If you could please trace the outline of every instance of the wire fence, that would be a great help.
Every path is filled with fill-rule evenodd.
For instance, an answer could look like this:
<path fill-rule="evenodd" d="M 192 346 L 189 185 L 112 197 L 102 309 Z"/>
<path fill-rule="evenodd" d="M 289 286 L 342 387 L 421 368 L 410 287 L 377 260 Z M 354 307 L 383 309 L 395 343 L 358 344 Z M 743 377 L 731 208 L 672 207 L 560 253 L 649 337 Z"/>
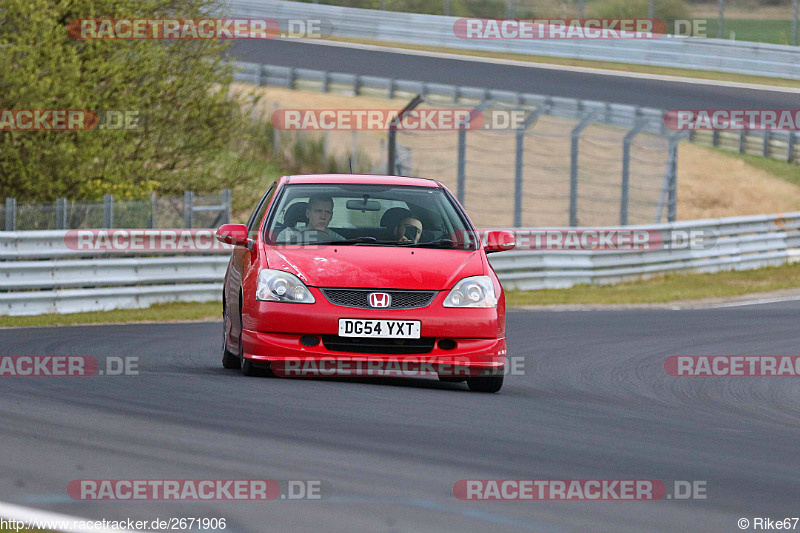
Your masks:
<path fill-rule="evenodd" d="M 102 202 L 77 201 L 59 198 L 53 204 L 39 204 L 17 203 L 16 198 L 6 198 L 4 203 L 0 205 L 0 231 L 114 228 L 214 228 L 231 220 L 231 192 L 227 188 L 216 194 L 196 194 L 192 191 L 185 191 L 183 197 L 160 197 L 155 194 L 144 200 L 118 201 L 111 195 L 105 195 Z"/>
<path fill-rule="evenodd" d="M 437 178 L 454 191 L 469 213 L 475 224 L 482 227 L 578 226 L 655 223 L 674 219 L 669 212 L 669 191 L 674 179 L 670 174 L 670 143 L 668 138 L 641 132 L 630 139 L 627 151 L 625 139 L 631 129 L 593 122 L 588 118 L 578 120 L 546 115 L 538 116 L 537 108 L 517 108 L 526 113 L 530 124 L 522 129 L 480 129 L 456 132 L 398 130 L 397 140 L 400 151 L 397 173 Z M 491 116 L 494 105 L 483 105 L 483 116 Z M 442 105 L 427 101 L 422 107 L 432 108 Z"/>

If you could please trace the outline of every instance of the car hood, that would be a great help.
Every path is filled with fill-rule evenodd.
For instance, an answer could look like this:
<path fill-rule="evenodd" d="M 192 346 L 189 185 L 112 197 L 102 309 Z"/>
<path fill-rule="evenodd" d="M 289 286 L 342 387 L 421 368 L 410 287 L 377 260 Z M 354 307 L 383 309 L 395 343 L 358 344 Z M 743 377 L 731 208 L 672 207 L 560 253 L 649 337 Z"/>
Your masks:
<path fill-rule="evenodd" d="M 470 251 L 372 246 L 346 246 L 295 247 L 264 247 L 268 268 L 286 271 L 296 275 L 308 285 L 318 287 L 350 287 L 442 290 L 450 289 L 460 278 L 485 274 L 481 251 Z"/>

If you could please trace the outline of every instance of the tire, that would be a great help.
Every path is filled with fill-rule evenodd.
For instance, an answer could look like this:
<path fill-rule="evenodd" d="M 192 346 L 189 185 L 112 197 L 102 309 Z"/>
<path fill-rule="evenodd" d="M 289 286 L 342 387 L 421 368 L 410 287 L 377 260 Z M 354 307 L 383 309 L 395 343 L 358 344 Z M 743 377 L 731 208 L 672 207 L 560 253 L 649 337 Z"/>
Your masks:
<path fill-rule="evenodd" d="M 234 370 L 240 368 L 240 362 L 237 356 L 231 352 L 227 348 L 227 337 L 225 329 L 226 319 L 226 314 L 223 308 L 223 344 L 222 349 L 223 353 L 222 360 L 222 364 L 225 369 Z"/>
<path fill-rule="evenodd" d="M 496 393 L 502 388 L 504 375 L 500 375 L 498 376 L 478 376 L 467 379 L 467 384 L 469 389 L 474 392 L 492 393 Z"/>
<path fill-rule="evenodd" d="M 254 365 L 251 360 L 245 358 L 243 351 L 243 340 L 240 334 L 240 338 L 237 361 L 239 365 L 241 372 L 244 376 L 253 377 L 261 376 L 262 374 L 259 368 Z"/>

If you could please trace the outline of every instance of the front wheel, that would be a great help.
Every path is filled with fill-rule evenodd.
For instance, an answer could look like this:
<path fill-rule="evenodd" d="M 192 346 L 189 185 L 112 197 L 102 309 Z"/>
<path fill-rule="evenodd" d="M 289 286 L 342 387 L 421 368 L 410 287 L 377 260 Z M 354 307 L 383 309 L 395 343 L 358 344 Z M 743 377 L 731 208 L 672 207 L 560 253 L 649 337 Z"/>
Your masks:
<path fill-rule="evenodd" d="M 468 388 L 472 391 L 476 392 L 495 393 L 502 389 L 504 375 L 500 375 L 498 376 L 479 376 L 468 378 L 467 381 Z"/>
<path fill-rule="evenodd" d="M 223 342 L 222 349 L 223 353 L 222 360 L 222 364 L 225 369 L 240 369 L 240 362 L 236 355 L 227 349 L 227 337 L 226 328 L 227 318 L 225 310 L 223 308 Z"/>

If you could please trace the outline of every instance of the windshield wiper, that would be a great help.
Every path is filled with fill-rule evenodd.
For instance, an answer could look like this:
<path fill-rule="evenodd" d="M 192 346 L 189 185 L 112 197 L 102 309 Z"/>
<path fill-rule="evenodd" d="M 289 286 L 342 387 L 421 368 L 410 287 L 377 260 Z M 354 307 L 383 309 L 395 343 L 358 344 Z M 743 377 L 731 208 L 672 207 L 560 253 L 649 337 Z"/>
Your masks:
<path fill-rule="evenodd" d="M 377 243 L 378 241 L 377 237 L 367 236 L 355 238 L 338 241 L 330 241 L 325 244 L 341 245 L 360 244 L 368 244 Z"/>
<path fill-rule="evenodd" d="M 408 245 L 416 247 L 429 247 L 433 248 L 440 247 L 448 247 L 453 248 L 455 243 L 451 239 L 441 239 L 432 241 L 415 243 L 408 243 Z"/>

